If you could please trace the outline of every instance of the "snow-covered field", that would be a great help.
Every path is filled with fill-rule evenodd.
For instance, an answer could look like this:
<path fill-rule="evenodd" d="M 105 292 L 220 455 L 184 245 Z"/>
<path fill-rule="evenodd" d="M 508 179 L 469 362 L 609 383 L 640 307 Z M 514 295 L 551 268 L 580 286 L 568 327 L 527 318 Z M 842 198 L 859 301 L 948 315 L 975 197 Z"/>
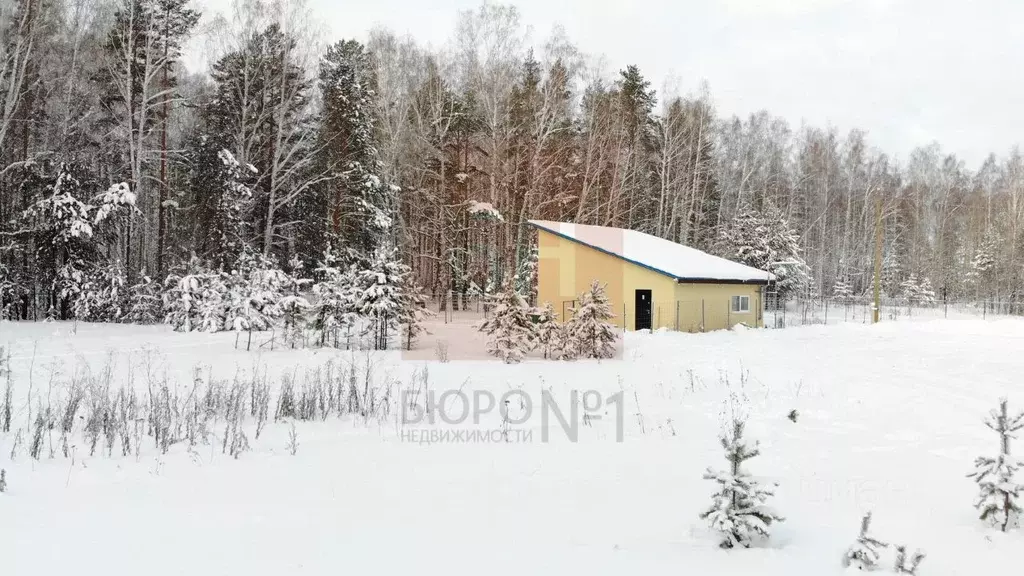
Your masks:
<path fill-rule="evenodd" d="M 1001 319 L 898 322 L 691 334 L 626 334 L 622 360 L 565 362 L 531 359 L 517 366 L 488 361 L 437 362 L 390 353 L 370 354 L 328 350 L 236 351 L 232 334 L 175 334 L 166 327 L 0 323 L 0 344 L 9 350 L 13 387 L 13 430 L 0 436 L 0 468 L 6 469 L 7 491 L 0 495 L 0 574 L 246 574 L 646 574 L 802 576 L 842 575 L 841 556 L 855 539 L 863 512 L 874 511 L 873 535 L 927 553 L 919 576 L 1015 573 L 1024 557 L 1024 531 L 1001 534 L 978 522 L 970 473 L 975 456 L 997 452 L 997 438 L 981 422 L 1002 394 L 1024 407 L 1024 320 Z M 194 449 L 182 440 L 163 453 L 144 435 L 139 453 L 89 453 L 80 422 L 71 435 L 70 457 L 63 456 L 59 430 L 46 431 L 40 460 L 28 456 L 33 417 L 49 405 L 58 406 L 74 382 L 136 387 L 141 398 L 164 383 L 186 397 L 195 380 L 250 380 L 254 370 L 274 388 L 270 422 L 257 440 L 253 420 L 244 422 L 251 448 L 234 458 L 223 452 L 224 425 L 215 425 Z M 709 505 L 713 484 L 700 478 L 706 468 L 726 465 L 716 438 L 729 409 L 749 413 L 748 434 L 761 441 L 762 455 L 748 463 L 751 473 L 779 483 L 774 505 L 786 518 L 765 545 L 747 550 L 723 551 L 698 515 Z M 476 424 L 402 423 L 401 406 L 413 391 L 503 394 L 515 388 L 510 415 L 523 415 L 522 398 L 538 403 L 546 389 L 568 415 L 570 389 L 623 395 L 623 442 L 617 442 L 614 406 L 605 404 L 579 427 L 579 442 L 570 442 L 559 424 L 549 424 L 550 442 L 543 442 L 538 406 L 523 424 L 506 424 L 495 409 Z M 364 391 L 366 370 L 382 401 L 372 415 L 347 414 L 294 425 L 298 449 L 290 452 L 291 421 L 272 421 L 281 376 L 300 382 L 329 372 L 338 376 L 356 365 Z"/>

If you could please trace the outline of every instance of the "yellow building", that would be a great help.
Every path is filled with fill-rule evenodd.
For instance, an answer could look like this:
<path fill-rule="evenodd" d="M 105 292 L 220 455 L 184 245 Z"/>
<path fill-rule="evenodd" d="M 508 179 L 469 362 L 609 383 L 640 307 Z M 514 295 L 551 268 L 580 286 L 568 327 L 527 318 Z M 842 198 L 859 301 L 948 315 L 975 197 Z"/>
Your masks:
<path fill-rule="evenodd" d="M 698 332 L 729 328 L 738 323 L 760 328 L 763 324 L 763 298 L 765 286 L 776 278 L 771 274 L 660 238 L 633 230 L 547 221 L 531 220 L 530 224 L 538 229 L 539 258 L 538 271 L 538 303 L 551 302 L 562 322 L 569 317 L 579 295 L 587 290 L 594 280 L 606 285 L 618 325 L 630 330 L 664 328 L 692 332 Z"/>

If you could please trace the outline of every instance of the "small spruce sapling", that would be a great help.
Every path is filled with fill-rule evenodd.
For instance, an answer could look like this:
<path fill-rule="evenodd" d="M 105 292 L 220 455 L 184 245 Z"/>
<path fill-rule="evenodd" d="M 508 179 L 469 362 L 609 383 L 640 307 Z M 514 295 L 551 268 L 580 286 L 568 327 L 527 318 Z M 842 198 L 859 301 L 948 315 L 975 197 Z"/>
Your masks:
<path fill-rule="evenodd" d="M 561 355 L 561 350 L 563 343 L 564 333 L 562 324 L 558 322 L 554 308 L 550 302 L 546 302 L 543 307 L 539 307 L 535 311 L 538 320 L 536 324 L 536 338 L 538 346 L 542 349 L 544 358 L 558 359 Z"/>
<path fill-rule="evenodd" d="M 1005 532 L 1019 524 L 1019 519 L 1022 509 L 1020 500 L 1024 487 L 1015 481 L 1014 477 L 1021 465 L 1020 461 L 1013 459 L 1010 454 L 1010 440 L 1015 438 L 1014 434 L 1024 428 L 1024 412 L 1011 416 L 1008 410 L 1008 402 L 1005 398 L 1000 401 L 999 410 L 992 410 L 985 424 L 1000 436 L 1000 454 L 994 458 L 988 457 L 978 457 L 975 462 L 975 471 L 969 475 L 978 483 L 980 492 L 975 507 L 981 511 L 981 519 L 990 522 Z"/>
<path fill-rule="evenodd" d="M 755 537 L 769 538 L 771 523 L 784 521 L 783 517 L 765 503 L 775 494 L 772 489 L 764 487 L 742 468 L 743 462 L 760 455 L 757 443 L 750 445 L 743 437 L 745 422 L 738 418 L 733 418 L 731 430 L 727 430 L 720 439 L 730 466 L 728 470 L 718 472 L 709 467 L 703 478 L 718 483 L 718 490 L 713 497 L 714 502 L 700 517 L 708 521 L 711 528 L 724 537 L 720 546 L 727 549 L 737 546 L 749 547 Z"/>
<path fill-rule="evenodd" d="M 860 533 L 856 541 L 847 551 L 843 561 L 845 567 L 854 567 L 860 570 L 872 571 L 877 569 L 882 549 L 888 548 L 889 544 L 880 541 L 868 535 L 872 515 L 869 511 L 862 519 Z"/>
<path fill-rule="evenodd" d="M 506 363 L 519 363 L 534 346 L 536 338 L 535 328 L 530 315 L 530 309 L 515 289 L 511 283 L 497 298 L 497 304 L 490 318 L 481 324 L 480 329 L 488 335 L 486 352 L 501 359 Z"/>
<path fill-rule="evenodd" d="M 614 344 L 617 338 L 614 326 L 608 321 L 615 317 L 604 287 L 598 281 L 594 281 L 589 290 L 580 295 L 579 305 L 573 312 L 573 316 L 564 327 L 565 336 L 563 349 L 565 359 L 585 358 L 613 358 L 615 351 Z"/>
<path fill-rule="evenodd" d="M 0 493 L 6 492 L 7 485 L 6 478 L 6 469 L 0 469 Z"/>
<path fill-rule="evenodd" d="M 905 546 L 896 546 L 896 558 L 893 571 L 897 574 L 908 574 L 912 576 L 916 576 L 918 567 L 926 556 L 923 551 L 918 550 L 912 555 L 908 555 Z"/>

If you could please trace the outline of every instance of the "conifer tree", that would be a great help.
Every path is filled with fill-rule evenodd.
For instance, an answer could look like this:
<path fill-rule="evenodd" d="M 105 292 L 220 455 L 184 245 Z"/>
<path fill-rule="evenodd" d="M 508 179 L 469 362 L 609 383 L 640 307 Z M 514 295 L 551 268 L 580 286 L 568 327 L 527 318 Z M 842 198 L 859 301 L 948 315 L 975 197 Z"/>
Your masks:
<path fill-rule="evenodd" d="M 614 326 L 609 322 L 614 316 L 604 286 L 595 280 L 589 290 L 580 295 L 578 304 L 571 318 L 564 327 L 564 344 L 562 348 L 565 359 L 592 358 L 600 359 L 613 358 L 615 351 L 615 343 L 617 339 Z"/>
<path fill-rule="evenodd" d="M 200 321 L 200 306 L 203 300 L 203 280 L 198 261 L 193 258 L 185 268 L 180 271 L 172 271 L 164 281 L 164 290 L 162 295 L 163 307 L 165 312 L 164 323 L 171 325 L 176 331 L 187 332 L 202 328 Z"/>
<path fill-rule="evenodd" d="M 833 298 L 838 301 L 843 302 L 849 302 L 853 297 L 853 290 L 849 283 L 843 280 L 837 280 L 833 287 Z"/>
<path fill-rule="evenodd" d="M 712 506 L 699 516 L 709 522 L 711 528 L 723 536 L 721 547 L 730 548 L 737 546 L 749 547 L 756 537 L 769 538 L 771 525 L 775 522 L 780 522 L 785 519 L 765 503 L 775 493 L 769 488 L 764 487 L 743 469 L 743 463 L 761 454 L 756 443 L 751 447 L 743 437 L 745 423 L 739 419 L 733 419 L 731 430 L 727 431 L 720 439 L 729 467 L 726 471 L 716 471 L 709 467 L 703 478 L 716 482 L 719 490 L 714 494 Z"/>
<path fill-rule="evenodd" d="M 421 287 L 413 283 L 410 273 L 404 276 L 406 284 L 403 290 L 401 304 L 400 317 L 406 349 L 411 350 L 416 338 L 427 331 L 423 325 L 424 320 L 434 313 L 426 308 L 427 298 Z"/>
<path fill-rule="evenodd" d="M 748 207 L 737 214 L 730 223 L 722 228 L 719 235 L 719 251 L 722 256 L 755 268 L 775 274 L 778 291 L 783 297 L 802 293 L 811 283 L 810 269 L 804 260 L 800 246 L 800 235 L 791 228 L 788 221 L 779 210 L 769 205 L 764 212 L 758 212 Z"/>
<path fill-rule="evenodd" d="M 871 571 L 878 569 L 881 551 L 890 545 L 868 535 L 872 513 L 868 512 L 862 519 L 860 532 L 856 541 L 847 551 L 843 561 L 845 567 L 854 567 L 860 570 Z"/>
<path fill-rule="evenodd" d="M 490 317 L 480 325 L 481 331 L 487 334 L 487 353 L 502 359 L 506 363 L 519 363 L 535 345 L 536 333 L 530 314 L 531 310 L 516 290 L 513 284 L 508 284 L 505 289 L 494 298 L 495 305 Z"/>
<path fill-rule="evenodd" d="M 161 322 L 163 318 L 163 305 L 160 292 L 160 283 L 142 271 L 138 282 L 128 288 L 128 309 L 126 317 L 126 321 L 137 324 L 155 324 Z"/>
<path fill-rule="evenodd" d="M 999 435 L 1000 443 L 1000 451 L 996 457 L 980 457 L 976 459 L 974 472 L 970 474 L 979 485 L 979 496 L 975 506 L 981 513 L 981 520 L 990 522 L 1004 532 L 1019 525 L 1022 508 L 1021 498 L 1024 493 L 1024 487 L 1016 481 L 1015 476 L 1021 466 L 1021 462 L 1011 457 L 1010 450 L 1010 441 L 1024 426 L 1024 411 L 1012 416 L 1008 409 L 1008 400 L 1004 398 L 1000 402 L 999 409 L 992 411 L 984 424 Z"/>
<path fill-rule="evenodd" d="M 319 169 L 329 175 L 321 187 L 319 206 L 313 207 L 328 223 L 328 234 L 338 246 L 346 246 L 367 260 L 373 259 L 375 251 L 382 246 L 393 233 L 397 187 L 386 182 L 374 142 L 373 79 L 369 56 L 361 44 L 351 40 L 344 40 L 331 45 L 321 60 L 319 80 L 323 104 L 318 159 Z M 306 231 L 307 243 L 315 245 L 323 232 L 318 226 Z"/>
<path fill-rule="evenodd" d="M 397 250 L 384 248 L 376 251 L 368 266 L 364 269 L 359 271 L 357 276 L 358 288 L 354 311 L 369 320 L 374 337 L 374 349 L 382 350 L 387 348 L 390 335 L 403 319 L 403 303 L 406 297 L 405 292 L 409 268 L 399 260 Z"/>
<path fill-rule="evenodd" d="M 545 359 L 560 359 L 564 338 L 564 331 L 563 326 L 558 320 L 554 308 L 550 302 L 545 302 L 543 307 L 534 310 L 537 317 L 536 330 L 537 345 L 541 348 Z"/>
<path fill-rule="evenodd" d="M 312 291 L 316 297 L 316 301 L 312 308 L 312 329 L 319 334 L 319 342 L 321 346 L 326 345 L 332 338 L 337 341 L 338 332 L 342 329 L 350 329 L 357 324 L 359 317 L 355 310 L 358 293 L 357 273 L 353 267 L 343 268 L 339 258 L 328 248 L 324 253 L 320 264 L 315 271 L 319 279 L 313 285 Z"/>

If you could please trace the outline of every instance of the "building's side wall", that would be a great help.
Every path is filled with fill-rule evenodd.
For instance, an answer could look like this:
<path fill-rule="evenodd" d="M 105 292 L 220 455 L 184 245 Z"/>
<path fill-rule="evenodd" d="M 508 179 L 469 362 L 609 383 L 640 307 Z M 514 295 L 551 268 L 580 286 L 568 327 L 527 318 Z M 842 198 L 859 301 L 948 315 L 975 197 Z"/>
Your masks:
<path fill-rule="evenodd" d="M 761 300 L 761 286 L 745 284 L 721 284 L 681 283 L 676 286 L 676 298 L 678 302 L 679 330 L 690 332 L 709 331 L 730 328 L 737 324 L 745 324 L 754 327 L 763 327 L 763 304 Z M 750 311 L 745 313 L 735 313 L 731 311 L 731 296 L 750 296 Z"/>
<path fill-rule="evenodd" d="M 674 305 L 676 282 L 670 277 L 543 230 L 538 230 L 538 304 L 550 302 L 562 322 L 570 316 L 573 304 L 595 279 L 604 283 L 616 318 L 612 321 L 619 326 L 634 330 L 635 289 L 648 289 L 652 291 L 652 326 L 675 328 Z"/>

